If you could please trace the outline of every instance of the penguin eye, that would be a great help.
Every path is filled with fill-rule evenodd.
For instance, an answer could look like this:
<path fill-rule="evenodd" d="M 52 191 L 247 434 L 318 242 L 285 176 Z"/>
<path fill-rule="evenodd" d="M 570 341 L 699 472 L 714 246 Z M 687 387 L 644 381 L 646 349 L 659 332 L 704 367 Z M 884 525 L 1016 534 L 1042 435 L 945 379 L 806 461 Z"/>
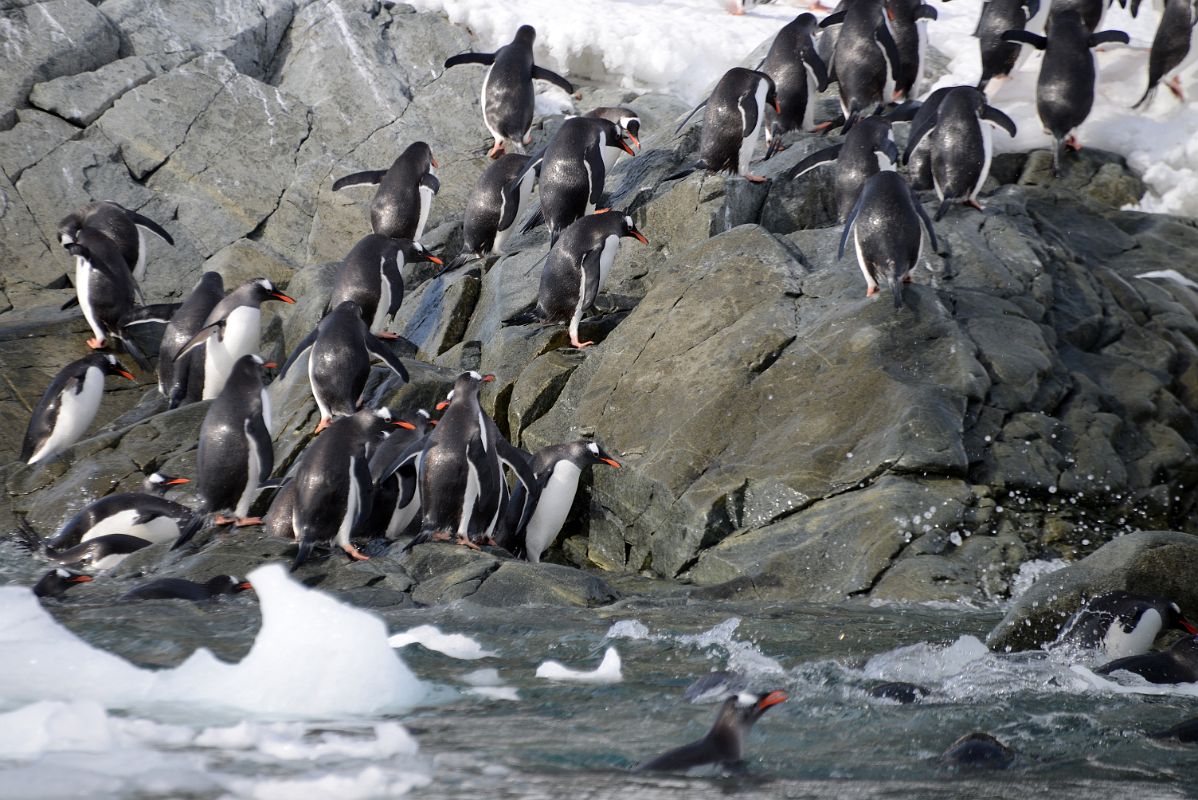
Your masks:
<path fill-rule="evenodd" d="M 58 577 L 63 578 L 69 578 L 71 574 L 68 570 L 60 568 L 55 571 Z"/>
<path fill-rule="evenodd" d="M 599 447 L 596 443 L 592 442 L 587 445 L 587 449 L 594 455 L 598 455 L 599 451 Z"/>
<path fill-rule="evenodd" d="M 483 376 L 476 371 L 473 370 L 468 373 L 472 379 L 477 381 L 481 381 Z"/>
<path fill-rule="evenodd" d="M 424 409 L 418 409 L 417 414 L 427 419 L 431 418 L 429 412 Z"/>

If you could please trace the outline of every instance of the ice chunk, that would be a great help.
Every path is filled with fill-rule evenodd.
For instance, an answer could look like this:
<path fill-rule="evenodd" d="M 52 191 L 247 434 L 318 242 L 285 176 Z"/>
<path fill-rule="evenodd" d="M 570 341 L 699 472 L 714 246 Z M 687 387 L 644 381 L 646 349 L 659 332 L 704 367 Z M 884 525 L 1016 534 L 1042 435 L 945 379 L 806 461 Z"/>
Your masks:
<path fill-rule="evenodd" d="M 434 625 L 421 625 L 393 635 L 387 641 L 392 648 L 398 648 L 417 643 L 428 649 L 459 659 L 470 660 L 496 656 L 497 653 L 483 649 L 476 640 L 461 634 L 446 634 Z"/>
<path fill-rule="evenodd" d="M 617 638 L 624 638 L 636 640 L 650 639 L 650 632 L 647 626 L 638 620 L 622 620 L 613 624 L 606 633 L 606 638 L 612 639 Z"/>
<path fill-rule="evenodd" d="M 546 661 L 539 666 L 535 672 L 536 677 L 551 680 L 601 684 L 608 683 L 617 683 L 622 680 L 621 661 L 617 651 L 614 647 L 610 647 L 606 650 L 603 660 L 597 668 L 591 671 L 577 670 L 568 668 L 556 661 Z"/>

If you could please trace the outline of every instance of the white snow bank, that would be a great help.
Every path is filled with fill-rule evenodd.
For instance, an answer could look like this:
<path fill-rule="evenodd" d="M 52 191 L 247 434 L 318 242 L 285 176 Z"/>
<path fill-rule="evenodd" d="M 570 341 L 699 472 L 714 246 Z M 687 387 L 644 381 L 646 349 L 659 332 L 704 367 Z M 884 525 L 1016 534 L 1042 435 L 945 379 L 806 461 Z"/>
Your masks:
<path fill-rule="evenodd" d="M 495 652 L 486 650 L 475 640 L 462 634 L 446 634 L 434 625 L 421 625 L 393 635 L 388 639 L 388 644 L 393 648 L 401 648 L 414 643 L 419 644 L 428 649 L 459 659 L 471 660 L 496 656 Z"/>
<path fill-rule="evenodd" d="M 376 617 L 292 581 L 280 564 L 262 566 L 249 575 L 259 599 L 263 618 L 261 629 L 248 655 L 235 665 L 222 662 L 202 648 L 176 669 L 156 671 L 141 669 L 83 642 L 54 620 L 26 588 L 0 586 L 0 676 L 0 703 L 10 704 L 45 699 L 90 700 L 108 708 L 129 708 L 160 704 L 233 710 L 295 718 L 378 713 L 413 706 L 426 696 L 425 688 L 388 645 L 385 625 Z"/>
<path fill-rule="evenodd" d="M 614 647 L 609 647 L 606 651 L 603 659 L 599 666 L 592 671 L 577 670 L 566 667 L 559 662 L 550 660 L 543 663 L 536 670 L 536 677 L 550 680 L 600 684 L 617 683 L 622 680 L 621 661 L 618 653 Z"/>

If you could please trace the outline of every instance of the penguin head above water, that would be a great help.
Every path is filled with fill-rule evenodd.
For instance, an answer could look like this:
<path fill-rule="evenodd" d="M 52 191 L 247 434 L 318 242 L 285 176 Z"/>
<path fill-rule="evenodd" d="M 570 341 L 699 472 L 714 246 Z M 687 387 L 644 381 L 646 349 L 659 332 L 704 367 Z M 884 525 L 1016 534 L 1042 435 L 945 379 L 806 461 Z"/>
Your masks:
<path fill-rule="evenodd" d="M 34 586 L 32 590 L 37 597 L 56 597 L 60 596 L 73 586 L 79 583 L 91 582 L 93 578 L 88 575 L 80 573 L 64 568 L 57 568 L 48 571 Z"/>
<path fill-rule="evenodd" d="M 252 584 L 247 581 L 243 581 L 236 577 L 231 575 L 219 575 L 210 579 L 204 583 L 205 587 L 210 591 L 212 595 L 227 594 L 235 594 L 244 591 L 253 589 Z"/>
<path fill-rule="evenodd" d="M 150 494 L 162 495 L 171 487 L 188 483 L 191 481 L 186 478 L 167 475 L 159 472 L 155 472 L 146 476 L 142 483 L 142 488 L 145 493 Z"/>

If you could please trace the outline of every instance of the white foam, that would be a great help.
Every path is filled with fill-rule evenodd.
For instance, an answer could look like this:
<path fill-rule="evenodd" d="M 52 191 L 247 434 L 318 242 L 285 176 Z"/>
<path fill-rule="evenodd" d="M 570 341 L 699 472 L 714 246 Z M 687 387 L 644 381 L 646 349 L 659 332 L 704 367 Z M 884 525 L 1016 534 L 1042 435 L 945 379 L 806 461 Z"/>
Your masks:
<path fill-rule="evenodd" d="M 369 766 L 361 770 L 345 771 L 329 774 L 325 772 L 306 778 L 267 779 L 247 778 L 229 780 L 228 785 L 238 796 L 258 800 L 325 800 L 330 797 L 339 800 L 354 800 L 396 796 L 405 794 L 414 788 L 427 785 L 431 782 L 429 776 L 417 773 L 395 774 L 377 766 Z"/>
<path fill-rule="evenodd" d="M 1024 594 L 1042 577 L 1067 567 L 1069 563 L 1062 559 L 1054 559 L 1050 560 L 1036 560 L 1025 562 L 1021 565 L 1018 571 L 1011 579 L 1009 589 L 1009 598 L 1012 602 Z"/>
<path fill-rule="evenodd" d="M 624 638 L 636 640 L 644 640 L 650 638 L 650 632 L 647 626 L 643 623 L 637 620 L 622 620 L 613 624 L 606 633 L 606 638 L 612 639 L 619 638 Z"/>
<path fill-rule="evenodd" d="M 727 669 L 750 675 L 763 673 L 772 674 L 779 674 L 785 671 L 779 662 L 765 655 L 753 643 L 740 640 L 734 635 L 741 622 L 740 618 L 732 617 L 699 634 L 677 636 L 677 642 L 702 648 L 719 647 L 727 653 Z"/>
<path fill-rule="evenodd" d="M 472 660 L 496 656 L 496 652 L 486 650 L 475 640 L 465 635 L 453 633 L 449 634 L 442 633 L 440 629 L 431 625 L 421 625 L 393 635 L 388 639 L 388 644 L 393 648 L 401 648 L 415 643 L 429 649 L 457 659 Z"/>
<path fill-rule="evenodd" d="M 1097 674 L 1085 666 L 1073 664 L 1071 671 L 1080 676 L 1094 689 L 1114 694 L 1160 696 L 1181 696 L 1198 697 L 1198 683 L 1162 684 L 1153 684 L 1136 674 L 1121 670 L 1113 673 L 1125 678 L 1127 682 L 1118 682 Z"/>
<path fill-rule="evenodd" d="M 600 684 L 615 683 L 622 681 L 621 660 L 618 653 L 614 647 L 609 647 L 606 651 L 603 659 L 599 666 L 590 671 L 572 669 L 552 660 L 542 663 L 536 670 L 536 677 L 550 680 Z"/>

